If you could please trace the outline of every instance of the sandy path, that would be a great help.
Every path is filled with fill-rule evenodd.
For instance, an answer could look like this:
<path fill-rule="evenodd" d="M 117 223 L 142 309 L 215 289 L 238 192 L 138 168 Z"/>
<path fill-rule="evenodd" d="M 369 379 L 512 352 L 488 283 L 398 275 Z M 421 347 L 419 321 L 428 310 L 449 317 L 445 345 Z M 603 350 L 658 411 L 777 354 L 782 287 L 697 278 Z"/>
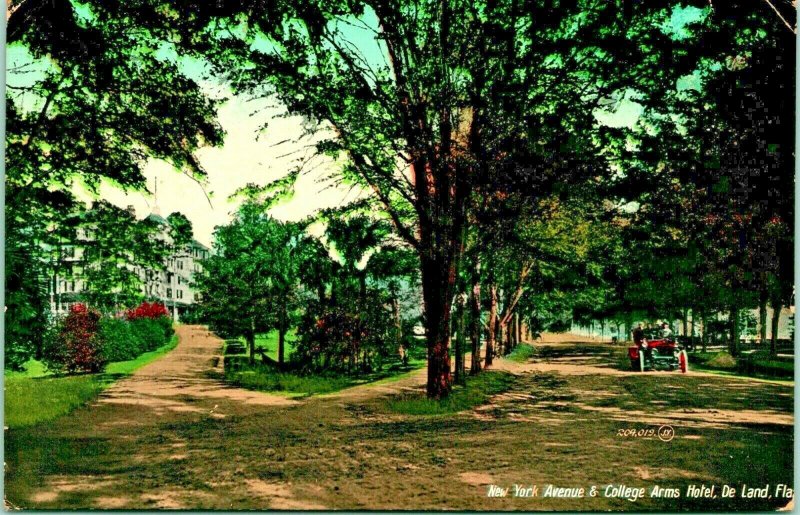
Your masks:
<path fill-rule="evenodd" d="M 136 509 L 225 508 L 230 506 L 228 499 L 232 493 L 251 499 L 249 505 L 264 509 L 319 509 L 324 507 L 307 498 L 296 498 L 289 483 L 249 478 L 243 473 L 230 485 L 230 470 L 193 470 L 185 464 L 196 457 L 214 459 L 210 450 L 225 452 L 226 434 L 182 435 L 180 431 L 164 430 L 166 426 L 190 429 L 225 422 L 227 417 L 254 416 L 270 417 L 274 411 L 297 406 L 299 402 L 284 396 L 246 390 L 227 386 L 220 379 L 222 341 L 202 326 L 182 326 L 177 329 L 179 343 L 171 352 L 120 380 L 102 393 L 97 400 L 55 421 L 40 437 L 54 439 L 62 449 L 58 452 L 76 452 L 71 464 L 88 452 L 96 454 L 91 468 L 111 472 L 83 474 L 55 465 L 51 474 L 43 475 L 40 485 L 26 485 L 26 499 L 16 501 L 24 508 L 61 508 L 68 506 L 108 509 Z M 143 485 L 125 470 L 142 468 L 151 486 Z M 187 479 L 175 485 L 175 475 L 185 475 Z"/>
<path fill-rule="evenodd" d="M 228 387 L 221 381 L 220 352 L 223 342 L 201 326 L 183 326 L 176 349 L 107 389 L 98 400 L 48 424 L 9 431 L 6 441 L 6 494 L 15 507 L 43 509 L 391 509 L 532 509 L 521 499 L 502 504 L 485 496 L 485 482 L 548 481 L 572 485 L 578 473 L 584 483 L 607 480 L 610 466 L 620 481 L 637 479 L 639 469 L 659 470 L 662 457 L 648 440 L 620 442 L 613 431 L 634 424 L 672 423 L 678 431 L 676 442 L 698 439 L 718 453 L 740 443 L 742 423 L 772 423 L 759 429 L 757 448 L 783 452 L 793 420 L 790 406 L 792 390 L 768 385 L 751 385 L 714 376 L 708 380 L 671 374 L 665 389 L 698 387 L 697 381 L 719 387 L 727 400 L 723 406 L 715 397 L 686 410 L 679 398 L 664 396 L 658 409 L 622 408 L 597 401 L 604 393 L 630 398 L 600 356 L 580 347 L 610 347 L 593 341 L 552 342 L 565 355 L 521 364 L 498 358 L 492 368 L 519 374 L 517 389 L 495 397 L 490 405 L 448 417 L 412 417 L 388 413 L 377 398 L 402 391 L 424 389 L 426 369 L 372 384 L 358 386 L 329 395 L 298 399 Z M 636 450 L 637 461 L 610 462 L 608 456 L 618 456 L 620 444 Z M 444 477 L 460 478 L 464 488 L 438 487 Z M 696 476 L 707 480 L 706 464 L 691 464 Z M 604 510 L 623 506 L 600 503 L 582 507 Z M 586 457 L 586 466 L 570 467 L 577 455 Z M 663 476 L 682 481 L 685 470 Z M 542 507 L 565 509 L 579 506 L 566 503 Z M 568 410 L 554 409 L 558 403 L 569 403 Z M 748 411 L 731 409 L 744 402 Z M 637 375 L 666 380 L 665 376 Z"/>
<path fill-rule="evenodd" d="M 214 376 L 213 372 L 222 373 L 222 341 L 202 326 L 180 326 L 177 330 L 179 342 L 176 348 L 162 358 L 143 367 L 127 378 L 121 380 L 103 393 L 97 404 L 114 404 L 134 410 L 150 409 L 160 416 L 166 411 L 185 412 L 203 412 L 212 401 L 215 407 L 208 408 L 215 416 L 222 417 L 227 409 L 243 405 L 263 405 L 282 406 L 296 403 L 288 397 L 246 390 L 227 386 Z"/>

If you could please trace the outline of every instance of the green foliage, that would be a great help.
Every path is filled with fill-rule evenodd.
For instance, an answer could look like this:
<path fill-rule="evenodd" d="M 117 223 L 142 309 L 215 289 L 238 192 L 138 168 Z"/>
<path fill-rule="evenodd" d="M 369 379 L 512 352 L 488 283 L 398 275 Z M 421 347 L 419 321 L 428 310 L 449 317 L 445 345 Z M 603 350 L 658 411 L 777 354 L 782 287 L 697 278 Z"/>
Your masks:
<path fill-rule="evenodd" d="M 404 396 L 386 401 L 386 406 L 390 411 L 410 415 L 444 415 L 471 409 L 486 403 L 491 396 L 507 391 L 515 381 L 514 376 L 510 373 L 498 371 L 486 371 L 476 376 L 471 376 L 466 379 L 466 386 L 455 386 L 449 396 L 441 400 L 425 398 L 417 394 Z"/>
<path fill-rule="evenodd" d="M 136 268 L 160 269 L 163 265 L 168 249 L 160 239 L 161 226 L 155 221 L 147 219 L 138 221 L 132 211 L 123 210 L 104 201 L 99 201 L 94 203 L 91 209 L 80 215 L 80 230 L 84 236 L 79 243 L 83 247 L 82 278 L 85 283 L 85 291 L 82 295 L 93 305 L 109 309 L 138 304 L 144 297 L 142 290 L 143 281 Z"/>
<path fill-rule="evenodd" d="M 203 273 L 196 277 L 196 286 L 203 296 L 200 307 L 202 317 L 217 334 L 227 337 L 243 337 L 254 340 L 256 333 L 282 327 L 286 332 L 293 307 L 302 262 L 298 258 L 302 253 L 306 238 L 300 225 L 279 222 L 266 214 L 262 205 L 250 202 L 242 205 L 233 221 L 228 225 L 218 227 L 215 233 L 215 253 L 203 262 Z"/>
<path fill-rule="evenodd" d="M 173 335 L 166 344 L 152 351 L 142 353 L 134 359 L 130 360 L 110 363 L 106 366 L 105 373 L 111 376 L 131 374 L 139 368 L 157 359 L 175 348 L 178 343 L 178 339 L 177 335 Z"/>
<path fill-rule="evenodd" d="M 77 186 L 85 185 L 95 196 L 102 181 L 128 189 L 145 189 L 142 169 L 149 158 L 164 159 L 179 170 L 198 177 L 205 174 L 193 154 L 200 146 L 221 144 L 222 132 L 215 120 L 216 102 L 205 97 L 196 80 L 188 78 L 176 59 L 170 57 L 169 45 L 154 33 L 131 25 L 141 6 L 97 1 L 83 2 L 32 0 L 9 3 L 7 43 L 9 52 L 6 97 L 6 290 L 6 367 L 16 367 L 42 348 L 47 316 L 47 277 L 67 273 L 57 255 L 62 242 L 75 240 L 76 231 L 69 218 L 83 207 L 73 194 Z M 125 300 L 121 297 L 138 293 L 129 274 L 107 255 L 94 254 L 96 267 L 90 278 L 94 285 L 123 296 L 104 295 L 97 301 L 106 306 Z M 111 234 L 119 241 L 133 238 L 143 245 L 148 239 L 127 222 L 121 222 L 122 230 Z M 118 243 L 114 253 L 119 258 L 129 258 L 120 248 L 136 252 L 139 247 Z"/>
<path fill-rule="evenodd" d="M 186 246 L 190 244 L 193 238 L 193 229 L 192 224 L 184 214 L 179 212 L 169 214 L 166 220 L 169 226 L 168 232 L 171 239 L 171 246 L 174 251 L 183 250 Z"/>
<path fill-rule="evenodd" d="M 130 322 L 115 318 L 105 317 L 100 321 L 99 330 L 99 336 L 103 341 L 103 354 L 108 362 L 131 360 L 142 354 L 146 349 L 146 343 L 141 339 L 142 335 L 138 332 Z"/>
<path fill-rule="evenodd" d="M 167 317 L 163 317 L 159 319 L 142 318 L 126 322 L 130 325 L 132 332 L 136 334 L 142 345 L 143 351 L 151 351 L 165 344 L 169 339 L 172 334 L 167 334 L 166 323 L 162 320 Z M 171 330 L 171 321 L 169 329 Z"/>

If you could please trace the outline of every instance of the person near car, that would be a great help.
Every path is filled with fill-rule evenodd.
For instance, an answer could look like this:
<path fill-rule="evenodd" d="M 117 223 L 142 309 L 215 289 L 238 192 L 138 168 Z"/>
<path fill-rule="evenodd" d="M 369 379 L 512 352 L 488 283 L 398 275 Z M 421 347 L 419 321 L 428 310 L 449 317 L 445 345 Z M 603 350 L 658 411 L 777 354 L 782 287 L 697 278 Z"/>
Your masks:
<path fill-rule="evenodd" d="M 644 340 L 644 331 L 640 322 L 633 330 L 632 334 L 634 342 L 637 346 L 641 348 Z"/>

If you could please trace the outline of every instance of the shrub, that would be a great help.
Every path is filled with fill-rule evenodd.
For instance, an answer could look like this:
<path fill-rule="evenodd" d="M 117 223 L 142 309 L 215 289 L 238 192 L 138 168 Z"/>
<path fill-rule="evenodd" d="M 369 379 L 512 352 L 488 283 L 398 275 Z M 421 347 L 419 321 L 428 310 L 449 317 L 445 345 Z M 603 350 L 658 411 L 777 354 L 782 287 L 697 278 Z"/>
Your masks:
<path fill-rule="evenodd" d="M 712 368 L 727 370 L 731 370 L 736 369 L 737 365 L 736 359 L 732 357 L 729 353 L 723 351 L 719 353 L 714 357 L 707 361 L 706 365 Z"/>
<path fill-rule="evenodd" d="M 153 319 L 161 328 L 163 332 L 165 337 L 165 341 L 169 340 L 169 339 L 174 333 L 173 323 L 170 317 L 161 316 Z"/>
<path fill-rule="evenodd" d="M 139 334 L 133 330 L 131 323 L 121 319 L 111 318 L 102 318 L 99 327 L 99 333 L 104 343 L 103 352 L 108 362 L 119 361 L 125 361 L 134 359 L 145 351 L 145 346 Z"/>
<path fill-rule="evenodd" d="M 87 307 L 83 304 L 76 304 L 70 310 L 67 316 L 55 324 L 46 336 L 43 352 L 43 360 L 49 369 L 54 371 L 71 373 L 82 372 L 98 372 L 103 369 L 107 361 L 103 351 L 103 340 L 99 333 L 100 313 Z"/>
<path fill-rule="evenodd" d="M 154 350 L 166 343 L 169 338 L 165 333 L 163 324 L 156 319 L 144 318 L 130 320 L 129 324 L 132 330 L 141 342 L 143 352 Z"/>
<path fill-rule="evenodd" d="M 157 319 L 163 317 L 169 318 L 170 315 L 165 305 L 157 302 L 142 302 L 139 306 L 126 312 L 126 318 L 129 320 L 135 320 L 144 318 L 149 319 Z"/>

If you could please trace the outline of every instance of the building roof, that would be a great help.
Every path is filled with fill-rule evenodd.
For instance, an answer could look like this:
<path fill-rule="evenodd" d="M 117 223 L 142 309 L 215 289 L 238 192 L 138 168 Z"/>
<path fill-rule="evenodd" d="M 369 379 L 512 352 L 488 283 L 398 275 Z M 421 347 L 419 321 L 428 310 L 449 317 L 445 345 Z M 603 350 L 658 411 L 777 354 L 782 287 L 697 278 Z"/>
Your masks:
<path fill-rule="evenodd" d="M 146 217 L 147 220 L 151 220 L 156 222 L 160 224 L 168 224 L 169 222 L 159 214 L 155 212 L 152 213 Z"/>

